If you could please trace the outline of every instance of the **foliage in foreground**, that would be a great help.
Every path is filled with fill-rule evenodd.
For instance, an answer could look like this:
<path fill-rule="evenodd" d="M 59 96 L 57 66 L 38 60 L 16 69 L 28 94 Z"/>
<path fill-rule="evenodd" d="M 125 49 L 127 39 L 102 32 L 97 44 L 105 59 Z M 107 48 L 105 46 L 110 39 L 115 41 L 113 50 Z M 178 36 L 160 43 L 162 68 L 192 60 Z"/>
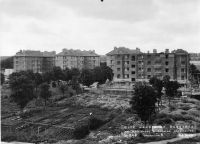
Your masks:
<path fill-rule="evenodd" d="M 156 113 L 155 112 L 155 104 L 157 100 L 156 99 L 156 94 L 153 88 L 145 83 L 137 83 L 135 86 L 134 90 L 134 94 L 130 102 L 131 105 L 133 110 L 135 110 L 138 115 L 141 119 L 141 120 L 145 122 L 145 123 L 151 119 L 152 114 Z"/>

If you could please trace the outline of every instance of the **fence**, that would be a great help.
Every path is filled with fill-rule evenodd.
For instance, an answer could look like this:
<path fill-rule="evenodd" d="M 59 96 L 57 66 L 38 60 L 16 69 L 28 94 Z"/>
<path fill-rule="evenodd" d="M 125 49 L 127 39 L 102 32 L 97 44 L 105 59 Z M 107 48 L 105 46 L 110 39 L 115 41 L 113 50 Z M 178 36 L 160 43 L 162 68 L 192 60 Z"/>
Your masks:
<path fill-rule="evenodd" d="M 18 125 L 14 126 L 6 125 L 1 125 L 1 138 L 3 139 L 11 136 L 16 138 L 18 140 L 30 140 L 34 138 L 32 137 L 39 137 L 41 141 L 42 140 L 48 140 L 52 139 L 61 140 L 71 139 L 73 136 L 74 132 L 74 128 L 61 126 L 57 126 L 48 124 L 35 123 L 27 122 L 23 122 L 23 124 Z"/>

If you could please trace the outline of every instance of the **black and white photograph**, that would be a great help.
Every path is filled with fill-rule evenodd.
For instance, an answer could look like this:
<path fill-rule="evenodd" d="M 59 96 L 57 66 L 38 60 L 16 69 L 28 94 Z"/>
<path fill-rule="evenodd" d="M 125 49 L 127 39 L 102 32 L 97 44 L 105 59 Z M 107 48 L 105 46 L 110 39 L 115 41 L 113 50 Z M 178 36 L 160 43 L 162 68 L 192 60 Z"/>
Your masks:
<path fill-rule="evenodd" d="M 1 130 L 1 144 L 200 144 L 200 0 L 0 0 L 0 60 L 1 80 L 0 88 Z"/>

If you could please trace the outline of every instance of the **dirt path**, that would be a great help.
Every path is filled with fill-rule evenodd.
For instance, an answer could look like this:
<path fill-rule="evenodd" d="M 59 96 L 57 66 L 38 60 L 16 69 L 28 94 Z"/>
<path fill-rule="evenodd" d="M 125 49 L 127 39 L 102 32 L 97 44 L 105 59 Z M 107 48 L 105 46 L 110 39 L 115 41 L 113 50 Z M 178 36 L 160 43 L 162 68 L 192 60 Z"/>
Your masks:
<path fill-rule="evenodd" d="M 178 141 L 183 139 L 187 139 L 187 137 L 177 137 L 179 138 L 173 138 L 173 139 L 158 141 L 154 142 L 140 143 L 137 144 L 167 144 L 169 142 L 173 142 Z M 195 134 L 197 135 L 191 137 L 191 138 L 196 136 L 200 136 L 200 133 Z"/>

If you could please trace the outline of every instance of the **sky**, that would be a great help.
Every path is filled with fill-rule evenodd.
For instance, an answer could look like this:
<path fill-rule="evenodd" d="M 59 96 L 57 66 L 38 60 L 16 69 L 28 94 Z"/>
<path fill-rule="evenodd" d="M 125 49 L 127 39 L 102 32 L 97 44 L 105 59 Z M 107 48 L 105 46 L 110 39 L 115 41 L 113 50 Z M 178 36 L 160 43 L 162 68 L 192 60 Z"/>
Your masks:
<path fill-rule="evenodd" d="M 96 54 L 104 55 L 114 49 L 114 47 L 119 47 L 121 46 L 133 49 L 137 47 L 143 52 L 152 51 L 155 49 L 159 52 L 169 49 L 170 51 L 176 49 L 181 48 L 189 52 L 193 52 L 200 53 L 200 0 L 105 0 L 102 2 L 99 0 L 0 0 L 0 56 L 9 56 L 13 55 L 20 50 L 29 50 L 52 51 L 61 52 L 63 48 L 71 49 L 90 50 L 95 50 Z"/>

